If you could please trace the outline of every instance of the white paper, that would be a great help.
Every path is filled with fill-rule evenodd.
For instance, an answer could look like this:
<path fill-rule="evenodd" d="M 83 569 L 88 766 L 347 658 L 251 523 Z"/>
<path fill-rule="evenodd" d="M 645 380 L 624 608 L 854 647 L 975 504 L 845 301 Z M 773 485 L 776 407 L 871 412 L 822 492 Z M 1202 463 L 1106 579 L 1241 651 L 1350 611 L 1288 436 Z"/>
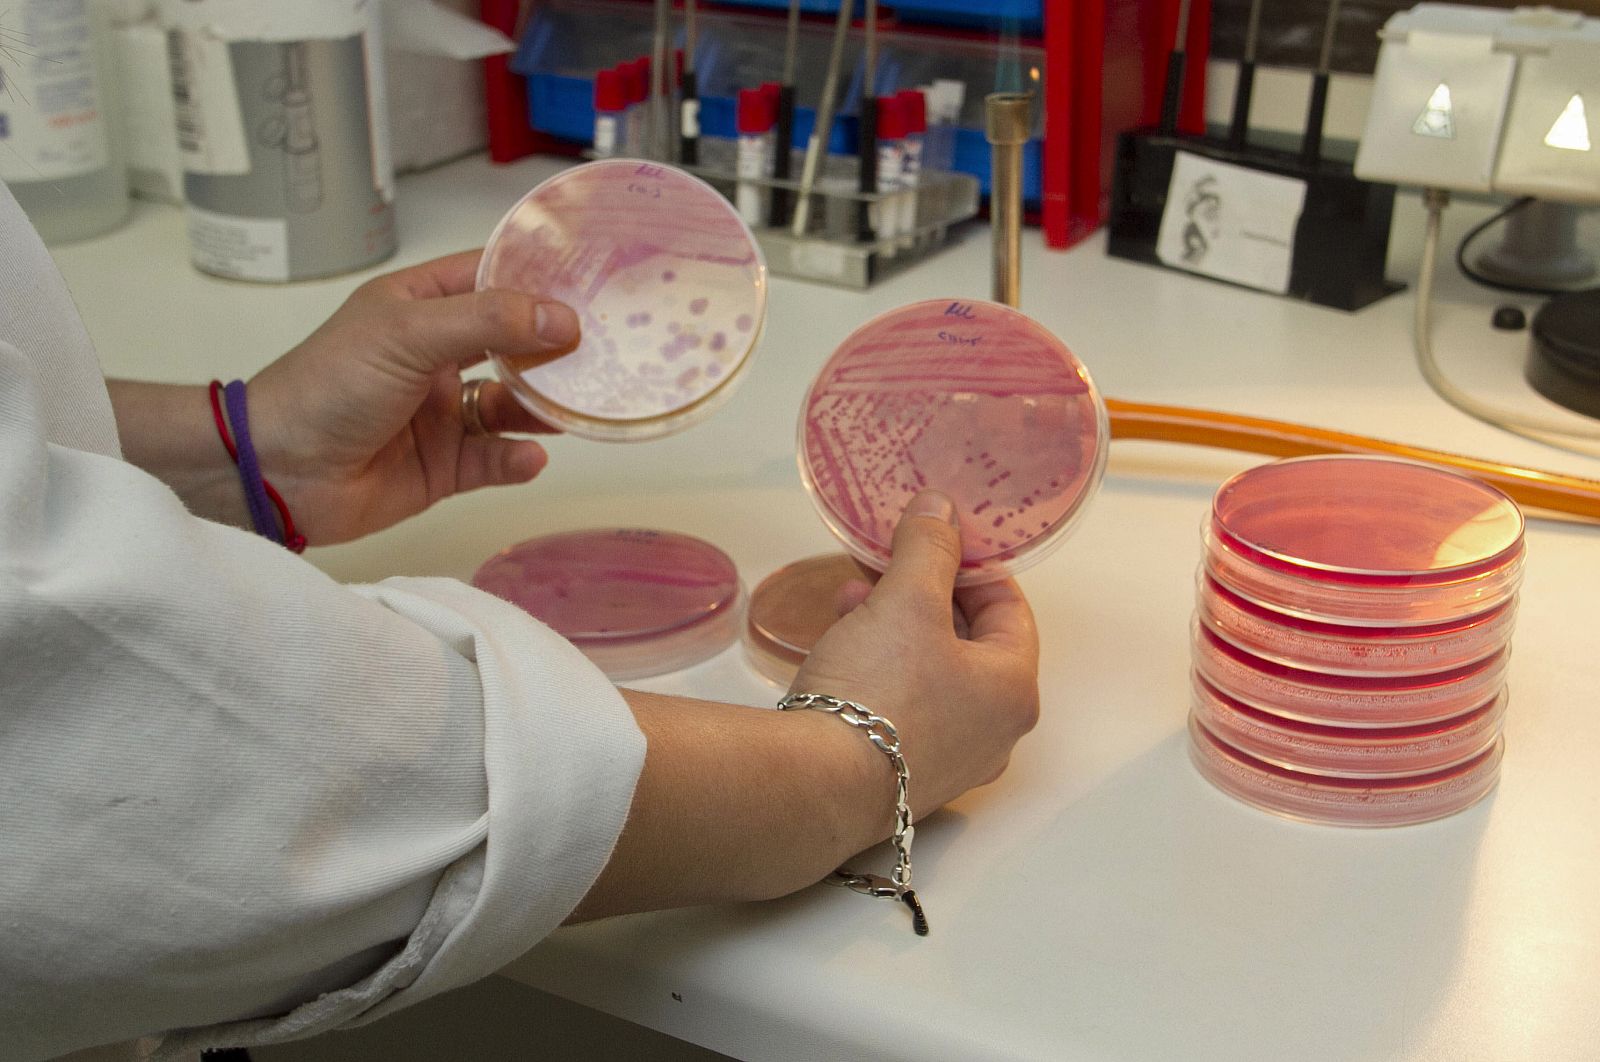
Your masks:
<path fill-rule="evenodd" d="M 1273 175 L 1180 151 L 1176 155 L 1156 247 L 1158 258 L 1168 266 L 1280 294 L 1288 291 L 1295 231 L 1304 205 L 1305 185 L 1301 180 Z"/>
<path fill-rule="evenodd" d="M 385 42 L 392 50 L 464 60 L 474 60 L 515 51 L 515 42 L 499 31 L 456 11 L 440 7 L 429 0 L 386 0 L 387 6 L 384 12 Z"/>

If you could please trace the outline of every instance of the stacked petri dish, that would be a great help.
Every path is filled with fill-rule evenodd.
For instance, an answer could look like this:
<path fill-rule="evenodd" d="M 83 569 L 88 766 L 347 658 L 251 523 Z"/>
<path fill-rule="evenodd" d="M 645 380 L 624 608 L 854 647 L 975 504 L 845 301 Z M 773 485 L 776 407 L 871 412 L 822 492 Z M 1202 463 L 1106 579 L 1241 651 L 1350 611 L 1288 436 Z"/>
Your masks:
<path fill-rule="evenodd" d="M 1509 497 L 1478 481 L 1431 465 L 1382 457 L 1324 456 L 1281 461 L 1247 471 L 1222 484 L 1205 523 L 1192 640 L 1190 754 L 1200 773 L 1225 792 L 1265 810 L 1307 821 L 1356 826 L 1405 825 L 1452 815 L 1486 795 L 1499 779 L 1510 641 L 1524 562 L 1523 516 Z"/>

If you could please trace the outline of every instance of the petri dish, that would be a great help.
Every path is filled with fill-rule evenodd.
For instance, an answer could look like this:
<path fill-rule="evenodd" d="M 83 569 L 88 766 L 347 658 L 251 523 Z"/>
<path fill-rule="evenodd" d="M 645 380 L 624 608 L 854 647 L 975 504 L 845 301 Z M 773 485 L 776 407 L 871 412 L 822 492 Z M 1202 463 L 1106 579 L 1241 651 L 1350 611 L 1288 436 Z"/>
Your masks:
<path fill-rule="evenodd" d="M 1504 686 L 1510 649 L 1465 667 L 1430 675 L 1404 676 L 1344 676 L 1288 667 L 1252 656 L 1219 638 L 1197 620 L 1193 624 L 1193 664 L 1204 679 L 1220 692 L 1253 708 L 1295 720 L 1332 726 L 1385 727 L 1417 725 L 1457 717 L 1492 700 Z"/>
<path fill-rule="evenodd" d="M 1459 717 L 1419 726 L 1388 728 L 1329 727 L 1295 721 L 1257 710 L 1222 694 L 1197 673 L 1192 673 L 1192 714 L 1213 737 L 1236 750 L 1280 768 L 1341 777 L 1390 777 L 1422 774 L 1443 769 L 1479 756 L 1500 736 L 1508 698 L 1504 690 L 1486 704 Z"/>
<path fill-rule="evenodd" d="M 1484 612 L 1514 597 L 1523 568 L 1523 516 L 1513 501 L 1497 490 L 1474 479 L 1430 465 L 1395 458 L 1333 455 L 1292 459 L 1257 467 L 1232 478 L 1219 488 L 1203 533 L 1208 569 L 1218 582 L 1255 604 L 1304 619 L 1381 626 L 1430 625 Z"/>
<path fill-rule="evenodd" d="M 672 672 L 710 658 L 737 640 L 745 597 L 735 566 L 723 551 L 700 539 L 674 532 L 636 529 L 598 529 L 548 535 L 514 545 L 487 560 L 472 578 L 473 585 L 515 604 L 569 640 L 615 682 Z"/>
<path fill-rule="evenodd" d="M 1106 409 L 1085 367 L 1056 336 L 1023 314 L 995 303 L 936 299 L 916 303 L 879 315 L 848 336 L 819 372 L 802 406 L 797 451 L 801 476 L 823 520 L 854 557 L 878 571 L 886 568 L 893 531 L 907 502 L 922 488 L 940 488 L 955 500 L 962 533 L 963 557 L 957 585 L 974 585 L 1012 575 L 1041 560 L 1059 546 L 1080 517 L 1102 478 L 1110 442 Z"/>
<path fill-rule="evenodd" d="M 1503 738 L 1497 738 L 1486 750 L 1469 760 L 1443 770 L 1396 779 L 1339 778 L 1289 770 L 1259 760 L 1220 742 L 1192 714 L 1189 721 L 1189 755 L 1200 774 L 1223 792 L 1257 808 L 1308 823 L 1363 827 L 1405 826 L 1440 819 L 1464 810 L 1487 795 L 1497 784 L 1504 746 Z"/>
<path fill-rule="evenodd" d="M 582 336 L 575 350 L 544 364 L 490 352 L 498 376 L 526 407 L 553 426 L 586 439 L 636 442 L 666 435 L 700 422 L 728 399 L 757 348 L 766 313 L 768 288 L 765 261 L 750 231 L 726 199 L 701 180 L 674 168 L 642 160 L 596 161 L 565 170 L 535 187 L 506 214 L 487 242 L 477 276 L 477 288 L 506 288 L 555 298 L 571 306 L 580 318 Z"/>
<path fill-rule="evenodd" d="M 1218 637 L 1255 656 L 1274 663 L 1333 674 L 1356 675 L 1409 675 L 1435 673 L 1469 665 L 1504 649 L 1510 641 L 1516 614 L 1516 601 L 1507 601 L 1483 613 L 1447 623 L 1408 627 L 1379 627 L 1340 625 L 1300 619 L 1255 605 L 1221 585 L 1202 569 L 1197 577 L 1197 614 L 1202 624 Z"/>
<path fill-rule="evenodd" d="M 778 569 L 757 585 L 751 595 L 744 632 L 744 644 L 750 665 L 763 677 L 782 688 L 788 687 L 816 643 L 838 618 L 836 603 L 840 588 L 851 580 L 863 578 L 860 568 L 849 555 L 836 553 L 807 558 Z"/>

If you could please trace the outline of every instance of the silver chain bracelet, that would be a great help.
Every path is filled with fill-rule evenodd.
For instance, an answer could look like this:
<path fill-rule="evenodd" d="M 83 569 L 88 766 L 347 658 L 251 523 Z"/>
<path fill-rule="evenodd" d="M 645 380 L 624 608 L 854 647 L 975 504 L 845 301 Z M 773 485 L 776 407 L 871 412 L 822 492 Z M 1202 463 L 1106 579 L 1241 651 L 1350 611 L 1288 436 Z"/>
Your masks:
<path fill-rule="evenodd" d="M 911 887 L 912 873 L 910 854 L 914 833 L 909 800 L 909 771 L 901 750 L 897 731 L 890 721 L 855 702 L 820 694 L 791 693 L 777 704 L 779 710 L 813 709 L 834 714 L 853 727 L 861 730 L 872 743 L 890 759 L 897 777 L 896 818 L 892 842 L 896 851 L 896 865 L 890 877 L 857 873 L 845 868 L 836 869 L 827 880 L 832 883 L 871 897 L 895 899 L 905 903 L 912 913 L 914 931 L 921 936 L 928 935 L 928 925 L 920 903 Z"/>

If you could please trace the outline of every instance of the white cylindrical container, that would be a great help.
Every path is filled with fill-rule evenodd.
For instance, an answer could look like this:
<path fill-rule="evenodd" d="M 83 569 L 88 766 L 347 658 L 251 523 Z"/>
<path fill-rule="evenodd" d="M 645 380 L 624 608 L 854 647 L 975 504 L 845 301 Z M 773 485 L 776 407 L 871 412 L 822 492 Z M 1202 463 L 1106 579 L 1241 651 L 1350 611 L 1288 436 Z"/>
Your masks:
<path fill-rule="evenodd" d="M 47 244 L 87 238 L 113 229 L 127 217 L 129 202 L 125 170 L 113 114 L 115 75 L 112 59 L 108 11 L 100 0 L 21 0 L 0 13 L 0 123 L 0 174 Z"/>
<path fill-rule="evenodd" d="M 198 270 L 235 279 L 276 282 L 319 278 L 361 269 L 388 258 L 395 249 L 394 196 L 378 4 L 352 0 L 280 0 L 269 6 L 242 0 L 168 0 L 163 11 L 171 28 L 168 40 L 191 257 Z"/>

